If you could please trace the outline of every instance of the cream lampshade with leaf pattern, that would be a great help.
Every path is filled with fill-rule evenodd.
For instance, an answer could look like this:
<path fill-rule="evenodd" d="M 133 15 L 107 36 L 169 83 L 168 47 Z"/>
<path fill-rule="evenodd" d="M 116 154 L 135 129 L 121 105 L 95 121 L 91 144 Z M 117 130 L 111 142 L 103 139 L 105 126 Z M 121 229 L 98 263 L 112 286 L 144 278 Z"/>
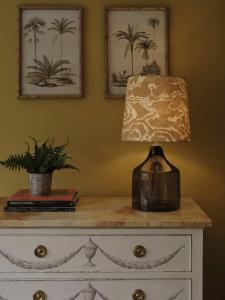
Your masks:
<path fill-rule="evenodd" d="M 133 208 L 138 208 L 144 210 L 171 210 L 180 208 L 180 174 L 178 169 L 168 162 L 160 145 L 165 142 L 190 141 L 190 122 L 188 106 L 188 100 L 186 83 L 184 79 L 178 77 L 164 76 L 137 76 L 129 77 L 127 87 L 122 132 L 122 141 L 150 142 L 152 146 L 149 154 L 145 161 L 135 168 L 133 172 L 132 191 L 132 198 Z"/>
<path fill-rule="evenodd" d="M 140 142 L 145 141 L 153 143 L 188 141 L 190 140 L 190 124 L 188 106 L 188 100 L 185 80 L 177 77 L 155 76 L 134 76 L 129 79 L 127 84 L 125 108 L 123 123 L 122 136 L 122 141 L 135 141 Z"/>

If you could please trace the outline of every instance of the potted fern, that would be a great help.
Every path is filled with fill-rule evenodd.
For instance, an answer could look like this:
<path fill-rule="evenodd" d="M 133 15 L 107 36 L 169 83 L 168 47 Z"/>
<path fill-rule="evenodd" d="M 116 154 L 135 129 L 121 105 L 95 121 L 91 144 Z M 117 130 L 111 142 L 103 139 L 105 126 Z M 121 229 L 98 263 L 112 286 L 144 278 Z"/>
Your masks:
<path fill-rule="evenodd" d="M 0 164 L 11 170 L 19 171 L 23 169 L 27 171 L 29 175 L 29 179 L 30 191 L 32 195 L 49 195 L 51 192 L 52 175 L 55 170 L 68 169 L 74 169 L 80 171 L 77 167 L 67 162 L 67 160 L 72 158 L 67 156 L 67 153 L 65 149 L 68 143 L 68 140 L 64 145 L 56 146 L 54 144 L 54 139 L 49 143 L 49 138 L 44 142 L 39 144 L 35 138 L 31 137 L 33 144 L 33 151 L 30 151 L 30 147 L 29 143 L 25 142 L 28 146 L 27 150 L 23 153 L 19 154 L 12 154 L 5 160 L 0 162 Z"/>

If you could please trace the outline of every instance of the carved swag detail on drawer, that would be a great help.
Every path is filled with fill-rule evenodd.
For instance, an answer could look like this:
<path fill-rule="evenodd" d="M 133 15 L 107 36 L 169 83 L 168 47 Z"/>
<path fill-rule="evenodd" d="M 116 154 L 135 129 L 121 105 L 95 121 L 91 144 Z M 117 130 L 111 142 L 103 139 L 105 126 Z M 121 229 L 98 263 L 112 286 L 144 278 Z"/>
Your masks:
<path fill-rule="evenodd" d="M 51 262 L 45 262 L 27 261 L 13 256 L 0 249 L 0 254 L 4 257 L 11 263 L 15 265 L 24 269 L 44 270 L 56 268 L 66 263 L 76 256 L 82 249 L 88 261 L 85 265 L 87 267 L 97 267 L 92 261 L 98 249 L 107 259 L 108 259 L 115 264 L 127 269 L 140 270 L 149 270 L 165 264 L 174 258 L 186 245 L 182 245 L 176 249 L 172 252 L 165 256 L 157 259 L 139 262 L 135 261 L 131 261 L 123 259 L 116 257 L 105 251 L 99 246 L 90 238 L 88 242 L 77 249 L 73 251 L 67 256 L 58 259 Z"/>
<path fill-rule="evenodd" d="M 68 299 L 69 300 L 74 300 L 78 298 L 81 294 L 83 297 L 83 299 L 88 300 L 93 300 L 98 296 L 103 300 L 109 300 L 112 298 L 107 297 L 104 295 L 97 289 L 93 286 L 91 282 L 88 282 L 87 286 L 83 289 L 82 289 L 73 296 Z M 184 292 L 184 289 L 179 289 L 175 294 L 170 297 L 164 300 L 175 300 L 178 296 L 179 295 Z M 0 296 L 0 300 L 9 300 L 11 299 L 4 298 Z"/>

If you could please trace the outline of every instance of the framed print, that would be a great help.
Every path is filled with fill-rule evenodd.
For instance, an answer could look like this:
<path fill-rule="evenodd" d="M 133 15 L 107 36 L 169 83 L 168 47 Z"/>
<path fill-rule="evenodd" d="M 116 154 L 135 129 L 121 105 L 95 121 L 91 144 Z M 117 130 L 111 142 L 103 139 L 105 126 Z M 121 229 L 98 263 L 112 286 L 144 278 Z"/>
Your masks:
<path fill-rule="evenodd" d="M 107 98 L 124 98 L 127 80 L 130 76 L 138 74 L 147 75 L 147 74 L 158 75 L 167 75 L 168 71 L 167 20 L 167 7 L 106 7 L 105 10 L 105 94 Z"/>
<path fill-rule="evenodd" d="M 18 98 L 81 98 L 83 94 L 82 73 L 82 8 L 70 6 L 60 7 L 35 7 L 21 6 L 19 9 L 19 57 L 18 61 L 19 65 L 19 81 Z"/>

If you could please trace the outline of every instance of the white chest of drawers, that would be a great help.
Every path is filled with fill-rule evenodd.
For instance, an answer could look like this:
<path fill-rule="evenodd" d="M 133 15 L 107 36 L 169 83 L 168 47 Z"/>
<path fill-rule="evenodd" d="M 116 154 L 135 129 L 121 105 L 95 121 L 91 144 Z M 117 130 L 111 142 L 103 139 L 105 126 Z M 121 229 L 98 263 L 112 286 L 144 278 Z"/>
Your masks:
<path fill-rule="evenodd" d="M 125 197 L 100 197 L 96 198 L 81 198 L 76 213 L 27 213 L 5 214 L 0 211 L 0 300 L 97 300 L 103 299 L 116 300 L 202 300 L 202 286 L 203 228 L 211 225 L 211 221 L 199 207 L 190 199 L 183 199 L 181 210 L 169 213 L 149 213 L 132 210 L 130 206 L 130 199 Z"/>

